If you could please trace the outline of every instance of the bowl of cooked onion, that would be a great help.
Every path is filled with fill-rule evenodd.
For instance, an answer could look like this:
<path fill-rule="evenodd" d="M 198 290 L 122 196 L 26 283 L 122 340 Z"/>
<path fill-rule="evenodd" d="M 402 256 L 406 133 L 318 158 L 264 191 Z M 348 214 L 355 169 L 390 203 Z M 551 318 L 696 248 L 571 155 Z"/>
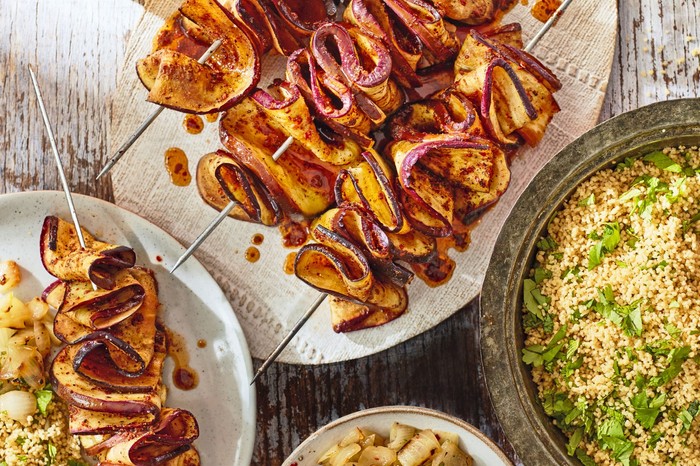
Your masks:
<path fill-rule="evenodd" d="M 345 465 L 362 466 L 417 466 L 422 465 L 439 466 L 512 466 L 511 462 L 495 444 L 476 428 L 465 422 L 441 412 L 413 406 L 389 406 L 363 410 L 343 417 L 321 428 L 306 439 L 284 462 L 282 466 L 341 466 Z"/>
<path fill-rule="evenodd" d="M 514 206 L 499 235 L 481 293 L 481 350 L 486 381 L 497 416 L 516 453 L 525 464 L 585 466 L 610 465 L 700 464 L 700 378 L 700 285 L 696 264 L 700 249 L 700 99 L 685 99 L 658 103 L 626 113 L 601 124 L 573 142 L 540 171 Z"/>

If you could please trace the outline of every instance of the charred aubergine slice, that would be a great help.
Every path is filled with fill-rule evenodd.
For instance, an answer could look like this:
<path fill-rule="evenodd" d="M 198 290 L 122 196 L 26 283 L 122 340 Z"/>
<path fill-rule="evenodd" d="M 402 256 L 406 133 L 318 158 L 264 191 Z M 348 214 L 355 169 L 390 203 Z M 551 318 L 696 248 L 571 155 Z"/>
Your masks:
<path fill-rule="evenodd" d="M 52 275 L 62 280 L 79 280 L 90 281 L 99 287 L 108 290 L 114 288 L 116 281 L 115 276 L 122 270 L 133 266 L 135 262 L 135 253 L 131 248 L 104 243 L 96 240 L 86 230 L 82 231 L 86 246 L 85 250 L 81 248 L 77 234 L 73 225 L 55 216 L 47 216 L 43 224 L 40 239 L 40 250 L 42 262 L 46 270 Z"/>
<path fill-rule="evenodd" d="M 148 100 L 157 104 L 189 113 L 209 113 L 225 109 L 244 97 L 258 82 L 260 74 L 260 61 L 256 45 L 215 0 L 185 0 L 179 8 L 180 17 L 166 22 L 164 29 L 157 37 L 152 53 L 137 62 L 138 76 L 149 91 Z M 162 39 L 184 36 L 207 47 L 217 40 L 222 40 L 221 45 L 205 63 L 200 64 L 197 60 L 201 54 L 202 47 L 191 47 L 183 51 L 182 40 Z"/>

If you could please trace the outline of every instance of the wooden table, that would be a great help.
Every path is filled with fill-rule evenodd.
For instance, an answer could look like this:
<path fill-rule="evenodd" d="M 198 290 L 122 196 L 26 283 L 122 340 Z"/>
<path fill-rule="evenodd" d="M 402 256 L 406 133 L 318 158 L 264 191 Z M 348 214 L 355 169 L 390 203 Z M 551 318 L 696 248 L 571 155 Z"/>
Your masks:
<path fill-rule="evenodd" d="M 109 98 L 114 88 L 129 32 L 140 16 L 140 5 L 130 0 L 1 0 L 0 30 L 4 37 L 0 45 L 0 193 L 60 188 L 49 145 L 29 83 L 26 65 L 35 65 L 73 191 L 112 200 L 110 180 L 95 182 L 94 177 L 115 148 L 108 147 L 106 134 L 111 114 Z M 368 407 L 397 404 L 426 406 L 453 414 L 477 426 L 515 458 L 492 410 L 483 377 L 479 353 L 479 308 L 476 300 L 436 328 L 380 354 L 353 361 L 316 367 L 274 364 L 258 383 L 258 425 L 254 464 L 278 466 L 310 432 L 338 417 Z M 620 30 L 614 64 L 601 120 L 659 100 L 696 96 L 700 94 L 700 1 L 619 0 Z"/>

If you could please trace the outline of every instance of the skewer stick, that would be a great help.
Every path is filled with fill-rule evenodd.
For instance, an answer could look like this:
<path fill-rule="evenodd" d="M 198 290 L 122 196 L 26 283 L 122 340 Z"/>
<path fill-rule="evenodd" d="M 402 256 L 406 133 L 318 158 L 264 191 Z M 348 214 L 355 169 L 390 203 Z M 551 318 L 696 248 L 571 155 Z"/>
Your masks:
<path fill-rule="evenodd" d="M 257 379 L 276 359 L 286 346 L 306 322 L 313 314 L 327 296 L 327 293 L 321 293 L 311 306 L 263 363 L 257 371 L 251 382 L 251 386 Z M 573 0 L 565 0 L 548 21 L 543 26 L 523 50 L 529 53 L 536 46 L 539 41 L 560 17 Z"/>
<path fill-rule="evenodd" d="M 196 239 L 178 259 L 170 271 L 171 274 L 185 262 L 195 251 L 214 230 L 228 215 L 233 208 L 238 204 L 234 201 L 231 201 L 216 217 Z"/>
<path fill-rule="evenodd" d="M 107 163 L 96 177 L 97 180 L 110 171 L 113 167 L 143 133 L 156 119 L 166 107 L 158 106 L 147 118 L 123 144 L 114 155 Z M 198 63 L 202 64 L 218 49 L 223 40 L 217 39 L 202 55 L 198 60 Z"/>
<path fill-rule="evenodd" d="M 37 99 L 39 107 L 48 136 L 57 167 L 60 179 L 71 216 L 81 248 L 85 249 L 86 245 L 82 230 L 77 216 L 77 212 L 74 205 L 71 192 L 66 178 L 58 150 L 55 138 L 36 77 L 31 67 L 32 66 L 28 66 L 30 76 Z M 98 289 L 95 284 L 91 283 L 94 290 Z"/>
<path fill-rule="evenodd" d="M 565 0 L 559 7 L 552 15 L 534 37 L 529 42 L 524 49 L 524 51 L 529 53 L 532 51 L 539 41 L 559 19 L 567 8 L 571 4 L 573 0 Z"/>
<path fill-rule="evenodd" d="M 263 363 L 257 371 L 249 385 L 253 385 L 257 379 L 279 355 L 308 320 L 325 299 L 328 295 L 325 293 L 321 293 L 312 304 L 302 317 L 298 320 L 294 326 Z"/>
<path fill-rule="evenodd" d="M 224 219 L 236 205 L 237 201 L 230 201 L 229 203 L 206 228 L 202 232 L 178 259 L 173 267 L 169 272 L 172 273 L 189 258 L 204 241 Z M 289 136 L 275 152 L 272 156 L 273 160 L 277 161 L 281 156 L 291 145 L 294 141 L 293 137 Z"/>

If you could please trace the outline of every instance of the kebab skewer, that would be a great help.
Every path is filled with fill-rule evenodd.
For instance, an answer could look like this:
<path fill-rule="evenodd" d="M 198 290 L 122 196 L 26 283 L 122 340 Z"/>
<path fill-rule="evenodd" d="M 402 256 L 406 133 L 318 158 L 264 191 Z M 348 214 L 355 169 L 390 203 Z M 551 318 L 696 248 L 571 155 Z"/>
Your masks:
<path fill-rule="evenodd" d="M 348 76 L 350 73 L 343 69 L 344 64 L 342 60 L 334 60 L 337 69 L 333 69 L 334 65 L 329 61 L 322 62 L 326 65 L 325 68 L 318 66 L 318 62 L 313 62 L 317 58 L 313 52 L 323 49 L 324 43 L 320 41 L 314 42 L 314 36 L 312 36 L 311 43 L 312 44 L 311 53 L 307 48 L 306 53 L 304 50 L 295 52 L 290 59 L 290 63 L 297 66 L 296 71 L 293 66 L 288 66 L 288 78 L 292 83 L 297 85 L 297 87 L 304 96 L 304 100 L 307 105 L 312 108 L 315 117 L 334 130 L 341 136 L 349 137 L 361 146 L 367 148 L 372 145 L 371 139 L 366 136 L 367 130 L 372 128 L 376 121 L 383 122 L 386 117 L 386 113 L 382 116 L 383 109 L 377 105 L 378 101 L 384 103 L 388 103 L 380 99 L 382 97 L 393 93 L 387 92 L 387 88 L 391 89 L 391 86 L 386 86 L 379 92 L 372 92 L 371 95 L 377 99 L 367 98 L 367 94 L 357 90 L 356 83 L 349 82 Z M 500 116 L 504 115 L 508 118 L 521 116 L 518 112 L 524 109 L 524 113 L 532 120 L 532 116 L 537 112 L 528 107 L 528 102 L 523 97 L 524 91 L 520 76 L 518 76 L 514 69 L 512 64 L 500 56 L 491 58 L 503 61 L 496 64 L 489 62 L 486 67 L 486 71 L 481 79 L 483 88 L 494 89 L 494 76 L 497 78 L 495 82 L 505 89 L 513 91 L 515 96 L 521 98 L 522 105 L 518 105 L 514 108 L 510 108 Z M 420 165 L 427 165 L 428 157 L 425 155 L 430 151 L 423 147 L 423 157 L 416 156 L 414 148 L 404 146 L 402 150 L 399 145 L 407 141 L 400 141 L 395 144 L 392 142 L 394 150 L 398 145 L 400 147 L 394 151 L 394 159 L 400 158 L 401 160 L 397 171 L 401 174 L 402 168 L 404 165 L 403 161 L 412 158 L 416 160 L 405 166 L 410 166 L 410 170 L 404 170 L 403 176 L 404 182 L 414 178 L 418 179 L 422 176 L 412 176 L 412 173 L 418 173 L 422 175 L 421 170 L 425 171 L 425 168 Z M 497 154 L 498 146 L 493 149 L 487 144 L 472 141 L 471 146 L 463 141 L 458 141 L 452 134 L 445 138 L 445 135 L 441 135 L 433 141 L 436 148 L 442 143 L 443 148 L 459 150 L 489 150 Z M 496 199 L 500 193 L 492 194 L 483 185 L 480 192 L 476 189 L 477 194 L 467 196 L 466 202 L 462 199 L 461 205 L 469 205 L 478 207 L 486 204 L 485 199 L 488 200 L 489 196 Z M 486 167 L 491 170 L 491 174 L 498 172 L 497 167 L 501 165 L 501 172 L 507 171 L 507 164 L 503 163 L 504 158 L 503 155 L 499 156 L 490 156 L 491 167 Z M 323 105 L 334 99 L 328 98 L 324 99 L 324 92 L 330 90 L 336 94 L 330 96 L 340 101 L 343 105 L 340 112 L 333 108 L 324 107 Z M 424 199 L 419 196 L 407 196 L 406 192 L 416 194 L 416 189 L 402 189 L 399 193 L 402 206 L 411 202 L 411 197 L 413 201 Z M 440 53 L 449 54 L 449 49 L 443 42 L 442 52 L 440 47 L 434 44 L 427 60 L 430 60 L 430 56 L 434 57 L 436 56 L 440 57 Z M 469 84 L 476 79 L 472 69 L 468 68 L 463 71 L 462 81 L 468 81 L 465 89 L 470 89 Z M 443 228 L 427 228 L 435 235 L 436 231 L 438 237 L 451 233 L 450 229 L 443 220 Z M 482 102 L 488 102 L 494 109 L 493 114 L 497 109 L 497 105 L 495 105 L 493 95 L 486 92 L 482 92 Z M 515 125 L 505 129 L 504 136 L 513 138 L 508 142 L 512 144 L 517 138 L 511 135 L 516 129 L 520 129 L 522 126 Z M 422 205 L 418 202 L 418 208 L 409 209 L 414 214 L 425 217 L 426 205 Z M 503 129 L 492 124 L 499 119 L 495 116 L 486 126 L 489 133 L 494 133 L 494 129 L 503 130 Z M 550 104 L 549 113 L 543 112 L 547 121 L 558 108 Z M 337 49 L 346 48 L 349 41 L 342 42 L 342 39 L 334 45 Z M 503 183 L 503 176 L 495 178 L 499 180 L 499 186 L 507 186 L 507 181 Z M 425 36 L 427 28 L 416 27 Z M 342 37 L 342 33 L 337 33 L 338 27 L 336 25 L 334 31 L 337 32 L 333 35 Z M 413 222 L 404 222 L 407 223 L 421 223 L 416 221 L 416 215 L 412 215 Z M 340 78 L 330 80 L 326 74 Z M 429 212 L 428 219 L 437 211 L 434 208 L 432 213 Z M 342 170 L 351 169 L 356 167 L 349 166 L 347 167 L 342 167 Z M 348 115 L 352 117 L 341 121 L 340 117 L 347 117 Z M 298 70 L 306 66 L 306 70 L 299 73 Z M 523 68 L 522 63 L 515 63 L 520 67 L 517 69 Z M 344 105 L 346 101 L 351 101 L 351 105 Z M 352 297 L 345 294 L 340 294 L 345 298 Z M 231 108 L 234 109 L 242 104 L 236 104 Z M 367 304 L 363 300 L 357 305 Z M 331 234 L 330 237 L 334 240 L 338 239 Z M 352 37 L 350 33 L 346 28 L 347 35 Z M 388 102 L 390 103 L 394 100 L 389 97 Z M 241 168 L 248 168 L 250 172 L 250 166 L 246 167 L 245 165 Z M 351 97 L 343 100 L 342 96 Z M 288 135 L 286 140 L 288 141 L 291 135 Z M 269 186 L 266 181 L 263 186 Z M 353 69 L 349 65 L 345 68 Z M 355 98 L 355 103 L 352 102 L 352 98 Z M 484 105 L 481 105 L 482 114 Z M 343 123 L 353 123 L 351 124 L 341 124 L 340 121 Z M 473 95 L 471 99 L 477 99 Z M 335 241 L 336 244 L 343 242 Z M 391 108 L 390 112 L 396 110 Z M 407 187 L 405 182 L 403 188 Z M 346 15 L 348 10 L 352 11 L 349 6 Z M 332 26 L 328 26 L 329 31 Z M 377 60 L 378 64 L 382 60 Z M 503 70 L 503 74 L 498 70 Z M 319 101 L 321 105 L 316 105 Z M 432 220 L 436 220 L 434 215 Z M 340 67 L 340 73 L 337 72 Z M 245 98 L 241 103 L 247 100 Z M 316 47 L 312 47 L 315 43 Z M 322 56 L 324 54 L 316 54 Z M 302 140 L 296 142 L 304 142 Z M 447 145 L 443 144 L 447 141 Z M 353 165 L 357 165 L 356 161 Z M 318 110 L 321 106 L 321 111 Z M 485 162 L 480 165 L 485 165 Z M 502 169 L 505 165 L 505 170 Z M 447 216 L 443 215 L 444 219 Z M 328 72 L 330 68 L 331 73 Z M 493 137 L 495 135 L 489 134 Z"/>

